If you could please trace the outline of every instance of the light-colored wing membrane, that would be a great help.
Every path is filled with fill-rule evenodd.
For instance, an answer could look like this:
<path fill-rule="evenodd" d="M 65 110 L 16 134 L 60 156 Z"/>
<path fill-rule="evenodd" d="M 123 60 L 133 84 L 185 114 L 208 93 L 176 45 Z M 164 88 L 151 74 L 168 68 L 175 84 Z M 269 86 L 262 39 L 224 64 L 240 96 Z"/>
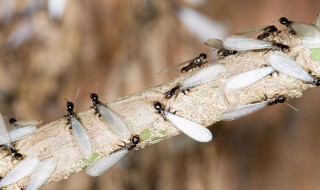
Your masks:
<path fill-rule="evenodd" d="M 83 127 L 79 120 L 73 116 L 71 116 L 70 121 L 71 126 L 73 131 L 73 134 L 79 147 L 84 153 L 85 157 L 89 157 L 92 153 L 93 152 L 92 147 L 92 145 L 91 140 L 86 131 Z"/>
<path fill-rule="evenodd" d="M 180 130 L 185 134 L 195 140 L 201 142 L 209 142 L 212 138 L 212 133 L 208 129 L 203 126 L 199 124 L 189 120 L 173 114 L 168 112 L 164 112 L 166 113 L 164 117 L 168 120 Z"/>
<path fill-rule="evenodd" d="M 226 67 L 220 64 L 214 64 L 216 65 L 211 65 L 204 68 L 198 71 L 194 74 L 181 83 L 180 88 L 181 90 L 185 90 L 211 81 L 215 80 L 221 76 L 222 74 L 226 72 Z"/>
<path fill-rule="evenodd" d="M 291 25 L 290 23 L 290 27 L 294 32 L 303 37 L 314 37 L 320 34 L 319 29 L 315 26 L 311 24 L 306 24 L 294 22 Z"/>
<path fill-rule="evenodd" d="M 25 190 L 36 190 L 40 188 L 51 176 L 54 172 L 56 168 L 56 161 L 52 158 L 48 158 L 46 159 L 41 161 L 39 166 L 36 171 L 32 176 Z"/>
<path fill-rule="evenodd" d="M 231 50 L 241 51 L 254 50 L 265 49 L 269 49 L 273 48 L 273 46 L 272 42 L 261 40 L 254 39 L 243 36 L 237 35 L 233 36 L 230 36 L 226 38 L 223 42 L 223 45 L 226 49 Z"/>
<path fill-rule="evenodd" d="M 34 126 L 24 126 L 26 127 L 22 127 L 16 128 L 14 129 L 9 132 L 9 135 L 13 143 L 14 142 L 20 140 L 32 135 L 33 134 L 38 130 L 38 128 Z"/>
<path fill-rule="evenodd" d="M 101 158 L 97 160 L 93 163 L 87 167 L 86 172 L 89 175 L 93 177 L 95 177 L 101 175 L 113 166 L 118 162 L 129 152 L 127 149 L 123 149 L 112 154 Z"/>
<path fill-rule="evenodd" d="M 40 124 L 41 123 L 43 122 L 40 120 L 20 120 L 22 121 L 17 121 L 14 123 L 16 126 L 17 127 L 34 126 L 36 126 Z"/>
<path fill-rule="evenodd" d="M 271 66 L 267 67 L 256 69 L 241 73 L 231 77 L 228 81 L 226 85 L 227 90 L 228 89 L 235 90 L 240 90 L 258 81 L 275 71 Z"/>
<path fill-rule="evenodd" d="M 319 11 L 317 18 L 315 22 L 315 26 L 319 29 L 317 30 L 320 30 L 320 13 Z"/>
<path fill-rule="evenodd" d="M 33 173 L 35 169 L 36 169 L 40 162 L 38 158 L 36 157 L 27 157 L 15 166 L 0 182 L 0 188 L 2 188 L 9 185 L 17 182 L 23 178 L 28 176 Z"/>
<path fill-rule="evenodd" d="M 224 48 L 223 43 L 222 41 L 218 39 L 211 38 L 209 39 L 205 42 L 205 46 L 206 45 L 213 48 L 218 49 L 222 49 Z"/>
<path fill-rule="evenodd" d="M 102 105 L 98 105 L 98 108 L 100 111 L 101 116 L 109 126 L 112 132 L 115 133 L 115 134 L 125 138 L 129 138 L 131 136 L 131 132 L 128 125 L 121 116 L 116 113 L 116 112 L 105 106 L 101 104 Z"/>
<path fill-rule="evenodd" d="M 307 82 L 312 83 L 314 79 L 313 78 L 312 76 L 298 65 L 291 59 L 284 54 L 279 52 L 271 52 L 269 56 L 269 62 L 274 69 L 280 72 L 290 76 L 297 79 L 302 80 Z"/>
<path fill-rule="evenodd" d="M 271 100 L 267 100 L 269 101 L 260 102 L 260 103 L 251 104 L 232 109 L 226 111 L 222 114 L 220 119 L 224 121 L 229 121 L 233 120 L 246 116 L 250 114 L 266 107 L 267 107 Z"/>
<path fill-rule="evenodd" d="M 235 34 L 239 35 L 252 35 L 259 32 L 263 32 L 266 27 L 267 26 L 253 26 L 245 28 L 244 28 L 240 30 Z"/>
<path fill-rule="evenodd" d="M 8 132 L 6 126 L 5 122 L 1 114 L 0 115 L 0 144 L 4 144 L 9 146 L 12 147 L 11 140 Z"/>

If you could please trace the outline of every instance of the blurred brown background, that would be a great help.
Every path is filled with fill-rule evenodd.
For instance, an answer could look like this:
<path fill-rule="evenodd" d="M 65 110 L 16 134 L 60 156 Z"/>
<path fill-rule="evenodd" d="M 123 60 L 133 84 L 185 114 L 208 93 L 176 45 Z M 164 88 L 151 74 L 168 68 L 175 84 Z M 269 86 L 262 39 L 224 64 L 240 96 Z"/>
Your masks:
<path fill-rule="evenodd" d="M 175 64 L 196 56 L 203 51 L 210 54 L 209 49 L 204 46 L 200 36 L 191 31 L 181 19 L 181 10 L 196 11 L 219 23 L 214 30 L 222 32 L 211 37 L 228 35 L 244 27 L 255 25 L 263 25 L 278 24 L 277 19 L 282 16 L 286 16 L 290 19 L 305 22 L 313 22 L 320 8 L 320 0 L 288 1 L 245 0 L 241 1 L 231 0 L 193 0 L 172 2 L 148 0 L 106 1 L 90 0 L 68 1 L 62 18 L 48 16 L 47 2 L 43 0 L 18 1 L 10 0 L 0 0 L 0 41 L 2 45 L 0 53 L 0 112 L 7 117 L 15 116 L 19 119 L 42 119 L 46 123 L 61 118 L 65 111 L 64 97 L 76 102 L 76 111 L 85 111 L 90 105 L 89 92 L 98 92 L 103 100 L 109 102 L 119 97 L 140 91 L 168 80 L 179 73 L 156 75 L 158 71 L 170 65 Z M 320 102 L 317 100 L 320 94 L 319 89 L 313 89 L 306 92 L 302 98 L 289 102 L 300 110 L 296 112 L 283 105 L 274 106 L 248 117 L 231 122 L 218 123 L 210 127 L 216 139 L 206 144 L 197 143 L 182 135 L 138 151 L 131 152 L 122 162 L 103 175 L 97 178 L 87 177 L 84 172 L 73 175 L 67 180 L 47 185 L 43 189 L 85 190 L 90 189 L 138 189 L 142 190 L 151 189 L 218 189 L 225 190 L 244 189 L 248 190 L 263 189 L 320 189 L 320 139 L 319 118 Z M 199 33 L 209 31 L 208 26 L 190 24 Z M 209 59 L 215 59 L 212 52 Z M 79 95 L 74 98 L 79 88 Z"/>

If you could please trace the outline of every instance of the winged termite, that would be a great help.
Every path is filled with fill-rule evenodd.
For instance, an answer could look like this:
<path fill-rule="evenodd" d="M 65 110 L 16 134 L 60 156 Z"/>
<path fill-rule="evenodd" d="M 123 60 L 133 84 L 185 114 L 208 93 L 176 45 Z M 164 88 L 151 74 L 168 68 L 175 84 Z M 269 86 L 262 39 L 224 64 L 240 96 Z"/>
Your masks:
<path fill-rule="evenodd" d="M 281 17 L 279 20 L 280 24 L 282 24 L 289 28 L 297 34 L 303 37 L 315 37 L 320 35 L 320 33 L 319 28 L 315 27 L 317 26 L 312 24 L 307 24 L 291 21 L 289 20 L 285 17 Z"/>
<path fill-rule="evenodd" d="M 38 157 L 34 156 L 35 157 L 28 157 L 23 160 L 20 162 L 7 174 L 5 176 L 0 182 L 0 188 L 2 188 L 14 183 L 15 183 L 24 178 L 32 174 L 39 165 L 40 161 L 39 161 Z"/>
<path fill-rule="evenodd" d="M 242 106 L 232 109 L 226 111 L 221 115 L 220 119 L 224 121 L 228 121 L 237 119 L 248 115 L 252 113 L 274 104 L 280 103 L 284 103 L 286 100 L 287 99 L 283 96 L 278 96 L 278 97 L 260 102 Z"/>
<path fill-rule="evenodd" d="M 197 141 L 202 142 L 207 142 L 211 141 L 212 137 L 212 133 L 208 129 L 201 125 L 185 118 L 176 115 L 166 110 L 164 110 L 163 105 L 159 102 L 154 102 L 154 107 L 158 112 L 160 114 L 171 123 L 185 134 L 191 138 Z"/>
<path fill-rule="evenodd" d="M 290 76 L 297 79 L 304 81 L 310 84 L 312 84 L 318 86 L 320 85 L 320 79 L 315 78 L 294 62 L 294 61 L 284 54 L 280 52 L 271 52 L 268 59 L 270 61 L 269 62 L 274 69 L 280 72 Z"/>
<path fill-rule="evenodd" d="M 236 33 L 238 35 L 252 35 L 257 33 L 261 33 L 256 38 L 261 40 L 266 38 L 272 35 L 276 35 L 280 32 L 274 25 L 270 25 L 268 26 L 254 26 L 246 28 L 245 28 L 241 30 Z"/>
<path fill-rule="evenodd" d="M 176 95 L 180 92 L 184 92 L 196 86 L 213 81 L 219 78 L 226 70 L 225 66 L 224 66 L 220 64 L 215 64 L 217 65 L 211 65 L 198 71 L 194 74 L 179 84 L 177 85 L 169 91 L 165 93 L 165 97 L 166 99 L 170 99 L 172 96 Z"/>
<path fill-rule="evenodd" d="M 90 96 L 93 102 L 93 107 L 99 115 L 110 127 L 113 132 L 118 135 L 124 138 L 129 138 L 131 142 L 125 144 L 120 148 L 116 151 L 95 161 L 86 168 L 86 173 L 91 176 L 98 176 L 102 174 L 122 159 L 129 151 L 134 149 L 141 141 L 140 136 L 136 134 L 132 134 L 132 130 L 124 119 L 115 111 L 111 109 L 105 104 L 99 101 L 98 95 L 96 93 L 92 93 Z"/>
<path fill-rule="evenodd" d="M 67 112 L 69 112 L 65 116 L 68 122 L 66 123 L 69 124 L 70 124 L 70 128 L 71 128 L 76 141 L 79 147 L 84 153 L 85 157 L 89 157 L 93 152 L 93 149 L 91 140 L 84 127 L 82 123 L 74 111 L 74 105 L 72 102 L 68 101 L 67 102 L 66 104 L 67 108 Z"/>
<path fill-rule="evenodd" d="M 205 46 L 206 45 L 215 49 L 218 49 L 217 54 L 217 55 L 219 58 L 223 58 L 227 56 L 236 54 L 237 52 L 237 51 L 225 49 L 223 45 L 223 42 L 221 40 L 217 39 L 209 38 L 211 39 L 209 39 L 205 42 Z"/>
<path fill-rule="evenodd" d="M 161 70 L 158 74 L 171 71 L 180 67 L 184 65 L 185 65 L 187 66 L 182 67 L 180 71 L 182 72 L 180 73 L 185 73 L 197 67 L 201 67 L 203 64 L 207 63 L 206 59 L 208 54 L 202 53 L 198 56 L 192 59 L 181 63 L 176 65 L 174 65 L 165 69 Z M 189 64 L 187 65 L 185 64 Z"/>

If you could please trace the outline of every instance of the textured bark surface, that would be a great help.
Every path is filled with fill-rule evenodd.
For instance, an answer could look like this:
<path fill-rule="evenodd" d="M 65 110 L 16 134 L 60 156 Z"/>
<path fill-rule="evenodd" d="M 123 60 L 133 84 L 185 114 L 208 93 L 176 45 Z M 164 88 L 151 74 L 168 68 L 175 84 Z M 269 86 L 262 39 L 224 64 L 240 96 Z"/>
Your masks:
<path fill-rule="evenodd" d="M 33 143 L 40 148 L 48 145 L 32 141 L 18 144 L 25 153 L 41 152 L 42 156 L 52 154 L 54 147 L 67 158 L 68 168 L 61 176 L 78 169 L 72 167 L 82 163 L 71 134 L 63 120 L 50 127 L 50 122 L 61 118 L 66 112 L 64 97 L 75 103 L 77 113 L 87 110 L 91 104 L 88 93 L 97 92 L 100 96 L 101 101 L 107 102 L 163 83 L 174 77 L 179 72 L 156 75 L 161 69 L 196 56 L 201 52 L 209 53 L 210 61 L 215 55 L 181 25 L 168 2 L 157 1 L 149 4 L 144 1 L 101 1 L 84 0 L 69 2 L 62 24 L 55 24 L 48 19 L 45 11 L 37 12 L 32 18 L 37 35 L 17 49 L 2 53 L 0 57 L 0 110 L 3 115 L 8 117 L 16 116 L 20 119 L 40 119 L 49 124 L 40 128 L 65 136 L 66 145 L 60 140 L 55 144 L 50 144 L 51 149 L 25 149 Z M 319 186 L 320 164 L 320 153 L 318 149 L 320 142 L 318 89 L 305 92 L 303 98 L 288 101 L 300 110 L 297 113 L 283 105 L 277 105 L 234 122 L 219 122 L 210 127 L 215 139 L 210 143 L 198 143 L 182 135 L 177 136 L 140 150 L 131 152 L 118 164 L 100 177 L 92 178 L 81 172 L 71 175 L 68 179 L 46 185 L 41 189 L 155 189 L 247 189 L 314 189 Z M 226 108 L 263 99 L 265 93 L 270 97 L 277 93 L 284 93 L 292 97 L 297 97 L 310 86 L 286 76 L 274 74 L 253 86 L 238 93 L 228 93 L 223 97 L 216 87 L 223 83 L 203 85 L 184 96 L 181 94 L 170 106 L 177 114 L 208 125 L 217 121 L 220 113 Z M 320 4 L 314 1 L 283 1 L 279 2 L 253 1 L 208 1 L 196 9 L 230 26 L 230 34 L 247 26 L 276 24 L 280 16 L 307 23 L 314 20 Z M 143 128 L 155 127 L 159 132 L 144 142 L 158 142 L 157 136 L 164 137 L 162 129 L 168 128 L 168 137 L 176 133 L 175 129 L 157 115 L 148 102 L 138 97 L 128 103 L 113 101 L 112 106 L 120 111 L 127 111 L 126 118 L 137 124 L 135 132 L 140 133 Z M 228 61 L 229 75 L 263 65 L 266 56 L 261 53 L 246 53 L 236 58 L 238 62 L 228 59 L 221 62 Z M 112 139 L 95 139 L 94 143 L 97 150 L 106 154 L 122 139 L 112 135 L 106 130 L 104 134 Z M 103 129 L 107 127 L 89 111 L 80 114 L 83 121 L 90 130 L 90 135 L 98 135 L 94 128 Z M 6 38 L 23 20 L 18 19 L 0 29 L 0 41 L 4 42 Z M 152 116 L 145 121 L 146 126 L 140 126 L 141 117 L 132 119 L 134 110 L 140 108 L 143 113 L 147 112 Z M 161 99 L 163 92 L 175 85 L 174 82 L 148 95 L 148 100 Z M 11 159 L 1 157 L 1 175 L 11 167 Z M 303 50 L 300 58 L 307 59 L 305 63 L 309 63 L 309 51 Z M 311 64 L 304 67 L 318 73 L 318 64 Z M 190 104 L 198 112 L 185 111 Z M 17 10 L 24 7 L 22 0 L 17 6 Z M 80 89 L 79 96 L 74 100 L 77 89 Z M 211 100 L 208 93 L 218 98 Z M 210 87 L 215 87 L 207 92 L 202 91 Z M 291 53 L 300 50 L 298 45 Z M 39 134 L 29 139 L 39 138 Z M 221 105 L 210 108 L 212 104 Z M 201 115 L 202 111 L 210 116 Z M 113 142 L 110 146 L 100 147 Z M 53 137 L 44 140 L 55 140 Z M 21 181 L 20 186 L 26 181 Z"/>

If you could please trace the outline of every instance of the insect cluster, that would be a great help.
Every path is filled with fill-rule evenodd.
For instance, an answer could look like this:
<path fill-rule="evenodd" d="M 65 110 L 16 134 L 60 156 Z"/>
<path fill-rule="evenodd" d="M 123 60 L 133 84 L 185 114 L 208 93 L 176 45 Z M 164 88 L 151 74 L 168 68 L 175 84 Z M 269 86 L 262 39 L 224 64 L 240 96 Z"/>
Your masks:
<path fill-rule="evenodd" d="M 267 66 L 241 73 L 228 78 L 224 85 L 226 89 L 239 91 L 276 72 L 284 74 L 309 84 L 320 86 L 320 80 L 310 74 L 297 64 L 292 58 L 285 55 L 290 49 L 290 46 L 269 40 L 281 32 L 274 26 L 268 26 L 266 27 L 253 27 L 245 29 L 233 36 L 228 37 L 222 41 L 217 39 L 209 39 L 205 44 L 213 48 L 218 49 L 217 55 L 221 60 L 227 56 L 237 56 L 237 53 L 243 51 L 265 51 L 268 55 L 268 64 Z M 163 70 L 160 72 L 166 72 L 180 67 L 184 64 L 188 64 L 181 69 L 181 73 L 186 73 L 201 67 L 198 71 L 194 71 L 188 78 L 176 85 L 170 90 L 164 93 L 162 100 L 156 101 L 149 105 L 167 122 L 169 122 L 186 135 L 195 140 L 201 142 L 208 142 L 212 140 L 212 133 L 205 127 L 200 124 L 180 116 L 167 109 L 164 102 L 177 97 L 180 92 L 185 93 L 195 87 L 218 80 L 227 72 L 227 68 L 223 65 L 219 64 L 206 65 L 206 61 L 207 55 L 202 52 L 199 56 L 181 64 Z M 0 188 L 13 184 L 24 178 L 29 176 L 28 183 L 25 188 L 29 190 L 41 187 L 53 174 L 57 167 L 57 162 L 53 157 L 43 158 L 41 159 L 36 156 L 27 156 L 23 155 L 16 150 L 14 146 L 14 142 L 30 136 L 37 132 L 38 128 L 36 127 L 41 121 L 18 121 L 14 119 L 9 119 L 13 129 L 8 132 L 3 119 L 0 114 L 0 142 L 2 147 L 12 154 L 12 159 L 19 160 L 17 165 L 2 178 L 0 182 Z M 142 140 L 139 134 L 135 134 L 128 121 L 118 112 L 100 101 L 97 93 L 92 93 L 90 97 L 93 103 L 93 108 L 100 119 L 108 125 L 112 133 L 128 141 L 119 146 L 117 150 L 105 156 L 98 158 L 86 167 L 86 173 L 91 176 L 98 176 L 102 174 L 114 165 L 130 151 L 134 150 L 138 147 Z M 70 128 L 72 135 L 78 146 L 79 150 L 83 157 L 90 158 L 94 152 L 94 148 L 92 144 L 92 140 L 80 118 L 74 110 L 74 103 L 67 101 L 67 113 L 65 116 L 66 123 Z M 227 121 L 236 119 L 242 117 L 271 105 L 285 102 L 287 98 L 283 95 L 279 95 L 274 97 L 265 99 L 254 103 L 237 107 L 227 110 L 221 114 L 220 119 Z M 306 24 L 290 21 L 283 17 L 278 21 L 286 26 L 296 34 L 301 36 L 304 44 L 315 46 L 315 43 L 310 39 L 319 40 L 320 32 L 320 19 L 318 18 L 315 24 Z M 245 36 L 255 33 L 260 33 L 256 40 Z"/>

